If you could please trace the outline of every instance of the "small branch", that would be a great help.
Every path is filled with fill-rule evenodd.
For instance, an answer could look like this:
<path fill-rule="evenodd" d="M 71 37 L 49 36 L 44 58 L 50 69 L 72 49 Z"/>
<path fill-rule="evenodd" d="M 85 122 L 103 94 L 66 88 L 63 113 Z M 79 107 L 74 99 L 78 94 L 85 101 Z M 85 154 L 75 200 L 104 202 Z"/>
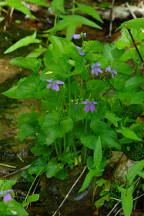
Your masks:
<path fill-rule="evenodd" d="M 86 168 L 85 166 L 81 173 L 76 180 L 68 192 L 63 200 L 60 204 L 57 209 L 52 216 L 55 216 L 60 209 L 63 205 L 72 191 L 73 190 L 75 186 L 78 182 L 86 170 Z"/>
<path fill-rule="evenodd" d="M 27 169 L 31 166 L 31 165 L 32 164 L 28 165 L 17 170 L 11 173 L 4 176 L 3 177 L 3 178 L 7 178 L 8 177 L 16 174 Z"/>
<path fill-rule="evenodd" d="M 110 216 L 111 214 L 114 210 L 119 204 L 119 202 L 114 205 L 114 206 L 111 210 L 106 216 Z"/>
<path fill-rule="evenodd" d="M 116 213 L 114 216 L 117 216 L 122 210 L 122 208 L 120 208 Z"/>
<path fill-rule="evenodd" d="M 110 18 L 109 31 L 109 35 L 107 36 L 111 36 L 112 34 L 113 20 L 113 16 L 114 6 L 115 0 L 112 0 L 112 4 L 110 12 Z"/>
<path fill-rule="evenodd" d="M 134 12 L 132 11 L 130 6 L 128 2 L 125 3 L 125 4 L 133 18 L 136 19 L 137 18 Z"/>

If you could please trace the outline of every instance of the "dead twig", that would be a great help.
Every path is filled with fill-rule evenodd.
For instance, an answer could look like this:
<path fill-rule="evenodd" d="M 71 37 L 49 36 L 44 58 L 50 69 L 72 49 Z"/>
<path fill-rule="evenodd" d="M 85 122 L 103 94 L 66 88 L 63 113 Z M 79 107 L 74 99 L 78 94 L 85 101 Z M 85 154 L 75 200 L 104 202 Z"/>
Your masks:
<path fill-rule="evenodd" d="M 55 216 L 63 205 L 72 191 L 73 190 L 75 186 L 83 175 L 86 170 L 86 167 L 84 167 L 84 168 L 74 183 L 68 192 L 63 200 L 60 204 L 57 209 L 52 216 Z"/>
<path fill-rule="evenodd" d="M 112 0 L 112 4 L 110 12 L 110 18 L 109 31 L 109 35 L 107 36 L 111 37 L 112 33 L 113 21 L 113 14 L 114 8 L 115 0 Z"/>
<path fill-rule="evenodd" d="M 136 19 L 137 18 L 135 14 L 132 10 L 131 7 L 127 1 L 125 4 L 133 18 Z"/>

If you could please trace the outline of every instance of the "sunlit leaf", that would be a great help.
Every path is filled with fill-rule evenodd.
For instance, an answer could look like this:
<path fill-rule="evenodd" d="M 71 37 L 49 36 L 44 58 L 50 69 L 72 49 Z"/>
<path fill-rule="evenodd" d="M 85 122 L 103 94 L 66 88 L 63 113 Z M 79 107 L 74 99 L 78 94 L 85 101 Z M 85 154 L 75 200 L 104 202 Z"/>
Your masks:
<path fill-rule="evenodd" d="M 106 111 L 105 118 L 107 119 L 116 127 L 118 127 L 118 121 L 119 121 L 122 119 L 120 118 L 119 117 L 115 115 L 116 114 L 109 111 L 107 113 Z"/>
<path fill-rule="evenodd" d="M 28 36 L 25 37 L 21 39 L 14 44 L 10 47 L 4 52 L 6 54 L 14 51 L 19 48 L 26 46 L 28 46 L 30 44 L 36 43 L 40 43 L 40 40 L 38 39 L 36 39 L 36 33 L 35 31 L 32 35 Z"/>
<path fill-rule="evenodd" d="M 125 216 L 130 216 L 132 212 L 133 206 L 133 195 L 132 197 L 133 191 L 133 184 L 132 186 L 126 189 L 121 187 L 119 187 L 120 193 L 121 191 L 121 196 L 122 206 L 124 213 Z"/>
<path fill-rule="evenodd" d="M 82 185 L 79 191 L 80 192 L 84 191 L 89 185 L 91 182 L 91 181 L 95 174 L 95 170 L 90 169 L 86 176 Z"/>
<path fill-rule="evenodd" d="M 63 19 L 61 20 L 52 28 L 44 32 L 59 31 L 60 31 L 67 28 L 71 25 L 76 25 L 81 24 L 96 28 L 101 29 L 101 27 L 94 22 L 82 16 L 78 15 L 72 15 L 62 16 L 63 15 L 59 16 Z"/>
<path fill-rule="evenodd" d="M 44 0 L 24 0 L 27 2 L 38 5 L 45 7 L 48 7 L 50 5 Z"/>
<path fill-rule="evenodd" d="M 57 14 L 62 13 L 64 13 L 65 9 L 64 11 L 64 0 L 53 0 L 51 4 L 51 8 L 53 12 Z"/>
<path fill-rule="evenodd" d="M 15 8 L 14 9 L 18 10 L 23 13 L 27 15 L 33 19 L 36 17 L 32 15 L 30 11 L 26 6 L 23 1 L 19 0 L 7 0 L 7 4 L 11 7 Z"/>
<path fill-rule="evenodd" d="M 37 73 L 37 71 L 38 73 L 41 66 L 41 60 L 36 58 L 22 57 L 16 57 L 18 58 L 14 58 L 10 60 L 10 64 L 17 66 L 18 66 L 32 70 L 32 71 Z"/>
<path fill-rule="evenodd" d="M 122 128 L 117 130 L 117 132 L 121 133 L 123 136 L 136 141 L 141 141 L 141 138 L 137 136 L 137 135 L 132 129 L 124 127 L 122 127 Z"/>
<path fill-rule="evenodd" d="M 95 9 L 91 6 L 90 5 L 82 4 L 77 3 L 77 5 L 78 7 L 73 10 L 76 11 L 80 11 L 91 16 L 97 20 L 101 22 L 103 22 L 99 14 L 96 10 L 97 9 Z"/>
<path fill-rule="evenodd" d="M 127 180 L 129 185 L 131 185 L 133 182 L 136 176 L 140 174 L 138 173 L 142 173 L 141 172 L 144 167 L 144 160 L 140 160 L 142 161 L 135 162 L 137 163 L 135 164 L 131 167 L 129 168 L 127 176 Z"/>
<path fill-rule="evenodd" d="M 101 140 L 100 136 L 99 136 L 96 143 L 95 143 L 94 158 L 94 163 L 96 168 L 99 168 L 100 166 L 100 164 L 102 160 L 102 149 Z"/>
<path fill-rule="evenodd" d="M 29 195 L 27 199 L 27 201 L 28 203 L 35 202 L 39 200 L 39 196 L 41 195 L 38 194 L 31 194 L 33 195 Z"/>
<path fill-rule="evenodd" d="M 141 29 L 139 28 L 143 29 L 144 25 L 144 18 L 135 18 L 137 19 L 132 19 L 128 21 L 123 22 L 120 26 L 119 28 L 126 28 L 137 29 Z"/>
<path fill-rule="evenodd" d="M 48 179 L 49 178 L 50 178 L 56 175 L 56 173 L 57 173 L 61 170 L 63 169 L 63 165 L 60 163 L 59 163 L 55 160 L 50 160 L 47 165 L 46 175 Z"/>

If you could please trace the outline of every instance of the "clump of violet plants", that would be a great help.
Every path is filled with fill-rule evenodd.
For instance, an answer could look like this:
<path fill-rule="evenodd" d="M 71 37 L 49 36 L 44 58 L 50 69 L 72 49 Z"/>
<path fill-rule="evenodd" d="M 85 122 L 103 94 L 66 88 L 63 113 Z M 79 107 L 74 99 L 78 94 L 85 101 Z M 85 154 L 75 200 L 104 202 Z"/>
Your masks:
<path fill-rule="evenodd" d="M 90 183 L 93 177 L 102 176 L 104 171 L 108 164 L 108 157 L 107 152 L 122 151 L 122 146 L 126 144 L 131 145 L 142 142 L 143 138 L 144 127 L 141 122 L 137 120 L 143 111 L 144 106 L 143 75 L 137 65 L 140 64 L 140 60 L 137 56 L 137 54 L 133 55 L 134 68 L 126 62 L 129 56 L 125 54 L 125 49 L 121 47 L 123 42 L 121 39 L 114 44 L 103 44 L 98 41 L 85 41 L 86 33 L 74 35 L 72 41 L 53 35 L 49 35 L 49 46 L 45 50 L 43 57 L 43 61 L 38 57 L 18 57 L 10 61 L 12 65 L 20 65 L 33 71 L 32 75 L 19 79 L 17 85 L 3 93 L 7 96 L 18 99 L 36 98 L 41 103 L 41 112 L 34 112 L 23 114 L 20 118 L 18 123 L 19 131 L 18 136 L 21 141 L 29 137 L 33 137 L 35 144 L 31 150 L 38 158 L 27 172 L 37 175 L 42 168 L 41 173 L 45 173 L 48 178 L 54 177 L 64 179 L 68 176 L 68 170 L 78 166 L 87 166 L 87 174 L 80 190 L 81 191 L 85 190 Z M 130 188 L 132 195 L 133 190 L 131 187 L 132 181 L 129 181 L 129 188 L 121 187 L 122 200 L 125 199 L 123 194 Z M 81 44 L 77 44 L 77 39 L 82 38 Z"/>

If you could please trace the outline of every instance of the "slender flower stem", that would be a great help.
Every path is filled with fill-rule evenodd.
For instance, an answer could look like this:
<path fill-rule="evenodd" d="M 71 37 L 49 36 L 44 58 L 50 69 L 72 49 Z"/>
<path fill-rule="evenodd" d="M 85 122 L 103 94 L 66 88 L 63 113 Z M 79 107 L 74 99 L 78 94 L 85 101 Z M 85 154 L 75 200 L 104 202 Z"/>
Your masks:
<path fill-rule="evenodd" d="M 71 100 L 71 86 L 70 77 L 68 77 L 68 94 L 69 102 L 69 106 L 70 108 Z"/>
<path fill-rule="evenodd" d="M 55 15 L 54 24 L 54 28 L 56 26 L 58 18 L 58 15 Z"/>
<path fill-rule="evenodd" d="M 58 147 L 56 142 L 54 143 L 55 149 L 55 153 L 56 151 L 57 156 L 59 156 L 59 152 Z"/>
<path fill-rule="evenodd" d="M 40 174 L 42 170 L 43 169 L 41 169 L 36 176 L 33 181 L 29 189 L 24 201 L 27 201 L 28 197 L 33 186 L 35 182 Z M 28 208 L 28 207 L 29 206 L 25 207 Z"/>
<path fill-rule="evenodd" d="M 75 14 L 75 10 L 74 12 L 75 6 L 75 0 L 73 0 L 72 3 L 73 4 L 72 7 L 72 14 Z"/>
<path fill-rule="evenodd" d="M 64 134 L 63 139 L 64 152 L 66 152 L 66 145 L 67 147 L 66 143 L 67 145 L 66 140 L 66 134 Z"/>

